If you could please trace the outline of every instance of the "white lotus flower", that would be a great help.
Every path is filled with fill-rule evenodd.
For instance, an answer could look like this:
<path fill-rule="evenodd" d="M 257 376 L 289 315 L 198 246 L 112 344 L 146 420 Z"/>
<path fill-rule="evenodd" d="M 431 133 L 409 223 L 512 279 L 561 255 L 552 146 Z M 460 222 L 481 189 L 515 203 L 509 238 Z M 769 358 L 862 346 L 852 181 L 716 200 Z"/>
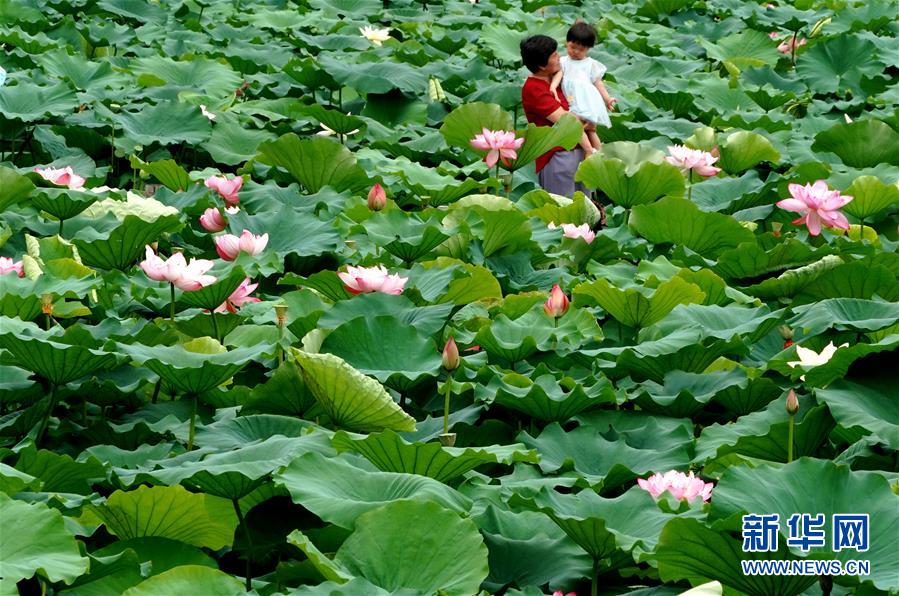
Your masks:
<path fill-rule="evenodd" d="M 390 38 L 389 32 L 389 28 L 379 29 L 371 26 L 359 27 L 360 34 L 374 45 L 381 46 L 383 42 Z"/>
<path fill-rule="evenodd" d="M 813 350 L 796 345 L 796 353 L 800 360 L 787 362 L 787 365 L 793 368 L 800 366 L 805 370 L 825 364 L 833 357 L 838 348 L 830 341 L 819 354 Z M 842 343 L 839 348 L 848 347 L 849 343 Z M 799 378 L 804 381 L 806 377 L 803 375 Z"/>
<path fill-rule="evenodd" d="M 204 116 L 211 121 L 213 121 L 217 118 L 215 114 L 208 111 L 207 110 L 206 106 L 201 104 L 199 107 L 200 107 L 202 115 Z"/>

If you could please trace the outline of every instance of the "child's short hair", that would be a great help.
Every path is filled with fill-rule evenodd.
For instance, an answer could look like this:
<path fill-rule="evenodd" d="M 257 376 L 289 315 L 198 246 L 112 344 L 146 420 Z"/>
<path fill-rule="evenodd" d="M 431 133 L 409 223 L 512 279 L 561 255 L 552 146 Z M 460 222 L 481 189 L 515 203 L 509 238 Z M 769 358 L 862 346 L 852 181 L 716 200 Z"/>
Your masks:
<path fill-rule="evenodd" d="M 585 22 L 578 20 L 570 28 L 566 36 L 566 41 L 576 43 L 587 48 L 591 48 L 595 45 L 597 34 L 594 27 Z"/>
<path fill-rule="evenodd" d="M 559 46 L 556 40 L 549 36 L 537 34 L 529 37 L 523 40 L 520 44 L 520 50 L 523 63 L 527 67 L 530 72 L 535 73 L 548 64 L 549 59 Z"/>

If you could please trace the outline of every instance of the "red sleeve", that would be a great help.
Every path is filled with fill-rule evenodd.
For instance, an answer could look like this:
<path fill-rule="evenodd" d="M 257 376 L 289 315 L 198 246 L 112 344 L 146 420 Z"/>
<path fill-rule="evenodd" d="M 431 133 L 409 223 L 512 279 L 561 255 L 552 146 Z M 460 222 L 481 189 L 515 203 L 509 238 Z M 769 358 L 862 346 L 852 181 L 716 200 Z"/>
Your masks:
<path fill-rule="evenodd" d="M 531 84 L 531 79 L 523 86 L 522 93 L 522 101 L 525 111 L 534 113 L 541 117 L 546 118 L 559 108 L 563 107 L 559 100 L 550 93 L 548 85 Z"/>

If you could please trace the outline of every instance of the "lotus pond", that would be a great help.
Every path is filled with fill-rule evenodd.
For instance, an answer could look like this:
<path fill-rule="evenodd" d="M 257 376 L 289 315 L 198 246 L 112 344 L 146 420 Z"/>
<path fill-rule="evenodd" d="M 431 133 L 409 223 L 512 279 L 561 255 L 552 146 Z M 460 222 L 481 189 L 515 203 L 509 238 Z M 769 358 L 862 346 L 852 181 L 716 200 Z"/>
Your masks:
<path fill-rule="evenodd" d="M 897 206 L 899 199 L 899 55 L 896 1 L 585 0 L 581 1 L 235 0 L 0 0 L 0 593 L 106 595 L 365 594 L 678 594 L 700 585 L 704 594 L 879 594 L 899 591 L 899 427 Z M 581 127 L 568 115 L 551 128 L 528 127 L 521 109 L 520 39 L 539 32 L 560 39 L 579 16 L 596 25 L 600 40 L 590 54 L 608 67 L 605 84 L 618 103 L 601 152 L 582 162 L 577 174 L 606 214 L 585 196 L 553 197 L 537 187 L 533 161 L 551 147 L 576 145 Z M 867 574 L 750 575 L 743 561 L 869 561 Z M 514 130 L 515 156 L 488 168 L 487 140 Z M 837 538 L 836 517 L 866 513 L 865 550 L 860 531 Z M 776 515 L 765 549 L 754 542 L 748 522 Z"/>

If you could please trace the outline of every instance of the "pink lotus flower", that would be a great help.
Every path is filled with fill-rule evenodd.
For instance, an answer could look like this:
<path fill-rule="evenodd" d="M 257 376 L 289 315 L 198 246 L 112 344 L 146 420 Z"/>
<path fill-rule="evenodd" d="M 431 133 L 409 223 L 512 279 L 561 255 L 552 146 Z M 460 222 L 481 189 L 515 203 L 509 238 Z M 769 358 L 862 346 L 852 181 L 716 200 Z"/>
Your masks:
<path fill-rule="evenodd" d="M 565 593 L 564 594 L 562 590 L 558 590 L 554 591 L 552 596 L 577 596 L 576 592 L 571 592 Z"/>
<path fill-rule="evenodd" d="M 711 153 L 695 149 L 691 149 L 682 145 L 668 146 L 669 155 L 665 158 L 667 162 L 680 168 L 682 173 L 686 174 L 691 171 L 701 176 L 707 177 L 714 176 L 720 172 L 720 168 L 712 166 L 719 159 Z"/>
<path fill-rule="evenodd" d="M 397 274 L 390 275 L 387 269 L 382 264 L 374 267 L 361 267 L 347 266 L 347 272 L 341 272 L 337 274 L 350 293 L 355 294 L 375 292 L 397 295 L 401 294 L 408 279 Z"/>
<path fill-rule="evenodd" d="M 205 186 L 216 191 L 224 200 L 230 206 L 236 205 L 239 201 L 238 192 L 242 187 L 244 181 L 242 177 L 238 176 L 230 180 L 223 176 L 213 176 L 205 180 Z"/>
<path fill-rule="evenodd" d="M 23 262 L 21 261 L 15 262 L 12 258 L 4 257 L 0 257 L 0 275 L 5 275 L 9 273 L 15 272 L 19 278 L 24 277 Z"/>
<path fill-rule="evenodd" d="M 149 278 L 158 281 L 166 281 L 185 291 L 194 291 L 212 284 L 218 279 L 214 276 L 204 274 L 214 265 L 213 261 L 193 258 L 188 263 L 182 253 L 175 253 L 168 260 L 164 260 L 154 253 L 153 248 L 147 245 L 146 249 L 145 260 L 141 262 L 140 266 Z"/>
<path fill-rule="evenodd" d="M 787 54 L 795 53 L 796 49 L 800 46 L 804 45 L 808 42 L 805 38 L 799 39 L 791 35 L 789 38 L 782 42 L 778 45 L 777 50 L 782 53 Z"/>
<path fill-rule="evenodd" d="M 370 210 L 375 211 L 383 210 L 386 205 L 387 198 L 386 193 L 382 186 L 378 183 L 376 183 L 369 192 L 367 198 L 367 205 Z"/>
<path fill-rule="evenodd" d="M 776 40 L 778 39 L 780 35 L 778 32 L 774 31 L 768 33 L 768 35 L 770 39 Z"/>
<path fill-rule="evenodd" d="M 488 151 L 484 159 L 489 167 L 493 167 L 500 159 L 505 166 L 509 166 L 511 160 L 517 159 L 517 151 L 524 142 L 524 138 L 516 138 L 514 131 L 493 131 L 483 128 L 482 133 L 475 136 L 470 142 L 471 146 L 479 150 Z"/>
<path fill-rule="evenodd" d="M 260 236 L 253 234 L 247 230 L 243 230 L 240 237 L 230 234 L 221 235 L 215 238 L 216 251 L 223 260 L 232 261 L 242 252 L 255 256 L 262 252 L 268 243 L 269 237 L 267 233 Z"/>
<path fill-rule="evenodd" d="M 640 478 L 636 481 L 640 487 L 650 493 L 656 499 L 666 491 L 679 500 L 691 501 L 697 497 L 701 497 L 704 503 L 709 501 L 714 484 L 704 482 L 701 478 L 695 477 L 692 471 L 687 474 L 674 470 L 661 474 L 654 474 L 647 479 Z"/>
<path fill-rule="evenodd" d="M 786 210 L 801 214 L 801 217 L 791 222 L 795 224 L 804 223 L 807 227 L 810 234 L 815 236 L 819 235 L 822 226 L 849 230 L 849 222 L 839 209 L 853 200 L 852 196 L 842 195 L 836 190 L 830 190 L 824 180 L 819 180 L 810 185 L 789 184 L 788 189 L 793 197 L 779 201 L 775 205 Z"/>
<path fill-rule="evenodd" d="M 214 310 L 221 313 L 228 312 L 235 314 L 242 305 L 246 303 L 257 303 L 261 301 L 259 298 L 249 296 L 258 286 L 258 284 L 250 284 L 250 279 L 246 278 L 232 293 L 224 303 Z"/>
<path fill-rule="evenodd" d="M 74 190 L 84 188 L 85 178 L 74 173 L 71 166 L 67 166 L 61 169 L 47 168 L 35 168 L 34 171 L 47 181 L 60 186 L 64 186 Z"/>
<path fill-rule="evenodd" d="M 583 224 L 579 226 L 568 223 L 564 223 L 557 227 L 554 222 L 550 222 L 547 227 L 552 230 L 558 229 L 559 226 L 563 231 L 563 237 L 574 239 L 581 238 L 588 244 L 592 243 L 596 236 L 595 232 L 591 231 L 589 224 Z"/>
<path fill-rule="evenodd" d="M 557 318 L 562 316 L 568 311 L 570 303 L 569 300 L 558 284 L 555 283 L 550 293 L 550 296 L 543 306 L 544 312 L 548 315 Z"/>
<path fill-rule="evenodd" d="M 225 229 L 228 223 L 218 208 L 207 208 L 200 217 L 199 220 L 203 228 L 210 232 L 219 232 Z"/>

